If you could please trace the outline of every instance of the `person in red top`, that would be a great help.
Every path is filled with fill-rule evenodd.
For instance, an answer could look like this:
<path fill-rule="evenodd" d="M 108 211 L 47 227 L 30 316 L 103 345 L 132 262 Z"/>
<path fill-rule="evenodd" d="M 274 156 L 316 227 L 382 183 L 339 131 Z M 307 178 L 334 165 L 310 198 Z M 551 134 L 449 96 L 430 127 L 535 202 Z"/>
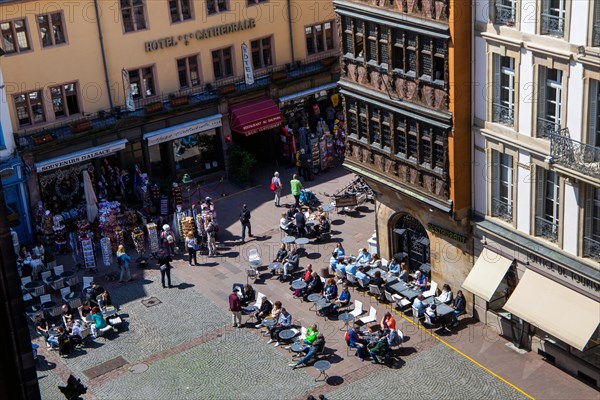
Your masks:
<path fill-rule="evenodd" d="M 234 287 L 229 297 L 229 308 L 232 313 L 232 321 L 233 327 L 241 327 L 241 313 L 242 311 L 240 299 Z"/>
<path fill-rule="evenodd" d="M 301 279 L 306 282 L 308 286 L 308 284 L 312 279 L 312 272 L 313 272 L 312 268 L 312 264 L 307 264 L 305 273 L 302 278 L 299 278 L 298 282 Z M 295 289 L 294 296 L 301 296 L 303 291 L 304 290 L 299 289 Z M 290 283 L 293 284 L 294 282 Z"/>
<path fill-rule="evenodd" d="M 386 329 L 395 330 L 395 320 L 391 312 L 387 311 L 381 321 L 381 329 Z"/>

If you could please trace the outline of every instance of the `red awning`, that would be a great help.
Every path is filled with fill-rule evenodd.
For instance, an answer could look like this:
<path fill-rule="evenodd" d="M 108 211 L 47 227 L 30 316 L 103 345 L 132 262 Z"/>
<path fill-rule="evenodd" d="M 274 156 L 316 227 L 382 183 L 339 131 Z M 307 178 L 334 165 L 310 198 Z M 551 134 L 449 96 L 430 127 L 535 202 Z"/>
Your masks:
<path fill-rule="evenodd" d="M 282 117 L 278 105 L 272 100 L 268 98 L 265 98 L 248 103 L 244 103 L 230 107 L 231 119 L 231 129 L 247 136 L 263 131 L 279 127 L 282 123 Z"/>

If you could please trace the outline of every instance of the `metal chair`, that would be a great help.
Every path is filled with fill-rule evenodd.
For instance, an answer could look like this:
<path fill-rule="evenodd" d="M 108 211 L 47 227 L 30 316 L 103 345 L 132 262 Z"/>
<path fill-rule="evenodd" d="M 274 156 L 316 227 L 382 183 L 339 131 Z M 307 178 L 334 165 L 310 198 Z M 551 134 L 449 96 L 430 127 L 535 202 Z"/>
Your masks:
<path fill-rule="evenodd" d="M 64 279 L 62 278 L 55 280 L 54 282 L 50 283 L 50 287 L 55 290 L 59 290 L 63 288 L 65 285 Z"/>
<path fill-rule="evenodd" d="M 370 322 L 375 322 L 377 317 L 377 310 L 373 307 L 371 305 L 369 315 L 359 319 L 363 324 L 372 323 Z"/>
<path fill-rule="evenodd" d="M 438 285 L 437 282 L 433 281 L 431 281 L 430 289 L 422 293 L 425 298 L 436 296 L 437 292 Z"/>
<path fill-rule="evenodd" d="M 346 273 L 346 279 L 348 284 L 350 284 L 354 291 L 355 288 L 358 284 L 358 282 L 355 276 L 350 273 Z"/>
<path fill-rule="evenodd" d="M 376 296 L 376 301 L 378 301 L 381 297 L 382 294 L 381 289 L 380 287 L 376 285 L 370 284 L 369 287 L 369 294 L 372 296 Z M 370 297 L 370 302 L 372 302 L 372 297 Z"/>
<path fill-rule="evenodd" d="M 54 270 L 54 275 L 58 276 L 64 272 L 64 266 L 62 265 L 58 265 L 60 266 L 56 266 L 52 269 Z"/>
<path fill-rule="evenodd" d="M 47 285 L 49 285 L 48 281 L 47 280 L 51 275 L 52 277 L 52 271 L 43 271 L 41 274 L 41 278 L 43 282 Z"/>
<path fill-rule="evenodd" d="M 248 269 L 247 270 L 247 285 L 252 277 L 254 284 L 258 278 L 258 273 L 254 268 L 250 268 Z"/>

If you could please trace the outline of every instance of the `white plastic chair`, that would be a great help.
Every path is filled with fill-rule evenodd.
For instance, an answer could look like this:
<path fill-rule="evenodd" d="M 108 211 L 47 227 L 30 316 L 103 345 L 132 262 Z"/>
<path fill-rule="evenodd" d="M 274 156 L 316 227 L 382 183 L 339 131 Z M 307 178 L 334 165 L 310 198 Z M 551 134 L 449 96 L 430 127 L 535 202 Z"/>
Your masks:
<path fill-rule="evenodd" d="M 70 287 L 65 287 L 60 289 L 61 297 L 65 302 L 69 302 L 68 301 L 66 298 L 67 295 L 71 293 L 71 291 Z"/>
<path fill-rule="evenodd" d="M 64 272 L 64 266 L 62 265 L 60 265 L 53 268 L 54 272 L 55 275 L 58 276 L 62 273 Z"/>
<path fill-rule="evenodd" d="M 260 256 L 255 248 L 253 248 L 248 250 L 248 260 L 251 267 L 256 268 L 262 265 L 261 261 Z"/>
<path fill-rule="evenodd" d="M 83 279 L 83 286 L 82 290 L 84 290 L 89 287 L 90 287 L 93 280 L 93 277 L 84 276 Z"/>
<path fill-rule="evenodd" d="M 262 305 L 263 301 L 266 296 L 260 292 L 258 292 L 256 298 L 256 302 L 252 305 L 255 306 L 256 306 L 259 310 Z"/>
<path fill-rule="evenodd" d="M 398 327 L 397 332 L 400 340 L 399 347 L 403 347 L 404 337 L 403 333 Z"/>
<path fill-rule="evenodd" d="M 44 283 L 47 284 L 48 284 L 47 280 L 51 275 L 52 277 L 52 271 L 43 271 L 41 274 L 41 278 Z"/>
<path fill-rule="evenodd" d="M 349 313 L 354 316 L 354 318 L 358 317 L 359 316 L 363 313 L 363 305 L 361 301 L 356 300 L 354 309 Z"/>
<path fill-rule="evenodd" d="M 354 287 L 358 284 L 357 280 L 355 276 L 348 272 L 347 274 L 346 272 L 346 277 L 347 283 L 351 284 L 354 291 Z"/>
<path fill-rule="evenodd" d="M 433 281 L 431 281 L 430 289 L 422 293 L 425 298 L 436 296 L 437 292 L 438 285 L 437 282 Z"/>
<path fill-rule="evenodd" d="M 51 301 L 51 296 L 50 294 L 40 295 L 40 304 L 42 304 L 42 305 Z"/>
<path fill-rule="evenodd" d="M 360 321 L 364 324 L 375 322 L 377 317 L 377 310 L 373 307 L 371 305 L 369 315 L 360 319 Z"/>
<path fill-rule="evenodd" d="M 22 278 L 21 277 L 22 285 L 23 286 L 25 286 L 25 284 L 31 282 L 32 280 L 31 276 L 27 276 Z"/>

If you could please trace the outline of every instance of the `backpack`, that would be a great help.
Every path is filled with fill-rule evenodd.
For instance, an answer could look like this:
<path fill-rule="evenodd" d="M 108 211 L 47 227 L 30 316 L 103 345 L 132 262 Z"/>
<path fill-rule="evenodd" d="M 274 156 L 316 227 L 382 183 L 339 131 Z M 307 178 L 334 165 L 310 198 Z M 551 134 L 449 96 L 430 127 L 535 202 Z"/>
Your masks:
<path fill-rule="evenodd" d="M 345 339 L 346 343 L 349 343 L 350 337 L 350 332 L 348 329 L 345 334 Z"/>

